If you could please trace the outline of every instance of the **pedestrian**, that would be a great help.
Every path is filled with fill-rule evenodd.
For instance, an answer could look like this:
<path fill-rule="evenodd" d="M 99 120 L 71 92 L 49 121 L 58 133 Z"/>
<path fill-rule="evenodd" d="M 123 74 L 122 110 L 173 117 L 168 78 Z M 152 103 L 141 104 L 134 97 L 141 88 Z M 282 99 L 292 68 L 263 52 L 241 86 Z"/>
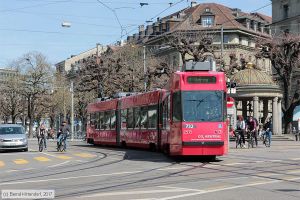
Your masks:
<path fill-rule="evenodd" d="M 236 126 L 236 130 L 238 131 L 238 134 L 240 134 L 242 141 L 243 144 L 242 145 L 243 148 L 245 148 L 245 134 L 246 124 L 243 118 L 244 117 L 240 115 L 239 114 L 238 119 Z"/>
<path fill-rule="evenodd" d="M 298 141 L 299 139 L 299 135 L 297 134 L 299 134 L 295 127 L 294 126 L 292 131 L 295 136 L 295 140 Z"/>

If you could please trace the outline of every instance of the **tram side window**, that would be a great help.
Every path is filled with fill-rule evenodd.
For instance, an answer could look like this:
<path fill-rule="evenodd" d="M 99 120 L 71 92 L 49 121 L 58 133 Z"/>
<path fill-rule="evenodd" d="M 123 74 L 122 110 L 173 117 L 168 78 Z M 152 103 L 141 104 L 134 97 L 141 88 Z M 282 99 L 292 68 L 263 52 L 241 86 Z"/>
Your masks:
<path fill-rule="evenodd" d="M 157 106 L 149 106 L 148 113 L 148 120 L 149 120 L 148 124 L 148 128 L 153 129 L 157 128 Z"/>
<path fill-rule="evenodd" d="M 88 114 L 87 117 L 87 121 L 91 126 L 91 114 Z"/>
<path fill-rule="evenodd" d="M 173 94 L 173 104 L 172 108 L 173 112 L 172 111 L 173 115 L 173 120 L 174 122 L 178 122 L 182 121 L 182 112 L 181 105 L 182 107 L 181 102 L 181 94 L 180 92 L 176 92 L 174 93 Z"/>
<path fill-rule="evenodd" d="M 226 121 L 227 117 L 227 96 L 226 92 L 222 95 L 224 95 L 223 98 L 223 102 L 224 100 L 223 105 L 223 121 Z"/>
<path fill-rule="evenodd" d="M 131 109 L 130 107 L 127 111 L 127 128 L 131 128 L 130 129 L 134 128 L 134 115 L 132 107 Z"/>
<path fill-rule="evenodd" d="M 135 124 L 134 128 L 136 129 L 140 129 L 140 108 L 134 108 L 134 118 Z"/>
<path fill-rule="evenodd" d="M 166 99 L 163 103 L 163 107 L 162 105 L 163 109 L 163 116 L 162 114 L 163 120 L 162 118 L 163 125 L 163 129 L 166 129 L 167 128 L 168 114 L 168 99 Z"/>
<path fill-rule="evenodd" d="M 141 129 L 147 129 L 148 127 L 148 108 L 146 107 L 141 107 L 140 116 L 140 123 Z"/>
<path fill-rule="evenodd" d="M 110 128 L 110 120 L 111 114 L 110 113 L 112 112 L 108 111 L 105 111 L 104 114 L 105 118 L 104 116 L 105 121 L 104 122 L 106 131 L 107 130 L 111 129 Z"/>
<path fill-rule="evenodd" d="M 170 94 L 167 98 L 167 122 L 166 129 L 169 130 L 170 130 L 170 119 L 171 121 L 170 112 L 170 106 L 171 108 L 170 103 L 171 105 L 170 101 L 171 97 L 170 99 Z"/>
<path fill-rule="evenodd" d="M 95 124 L 95 113 L 91 113 L 91 115 L 90 119 L 91 119 L 90 123 L 93 127 Z"/>
<path fill-rule="evenodd" d="M 127 120 L 126 122 L 127 116 L 127 109 L 123 109 L 122 111 L 121 109 L 121 127 L 122 129 L 126 129 L 127 127 Z"/>
<path fill-rule="evenodd" d="M 95 113 L 95 129 L 100 129 L 99 122 L 100 119 L 99 116 L 100 113 Z"/>
<path fill-rule="evenodd" d="M 116 127 L 116 115 L 115 111 L 111 111 L 111 129 L 115 129 Z"/>
<path fill-rule="evenodd" d="M 101 112 L 99 114 L 99 125 L 100 129 L 104 129 L 103 126 L 103 122 L 104 118 L 103 120 L 104 114 L 105 113 Z"/>

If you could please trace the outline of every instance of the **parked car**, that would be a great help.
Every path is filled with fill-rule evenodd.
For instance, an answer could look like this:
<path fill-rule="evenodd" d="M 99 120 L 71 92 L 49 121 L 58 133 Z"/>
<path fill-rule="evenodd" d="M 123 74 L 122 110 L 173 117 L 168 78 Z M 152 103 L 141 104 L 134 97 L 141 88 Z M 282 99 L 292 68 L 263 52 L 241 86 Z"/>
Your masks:
<path fill-rule="evenodd" d="M 12 124 L 0 124 L 0 150 L 21 150 L 28 151 L 28 142 L 24 127 L 22 125 Z"/>

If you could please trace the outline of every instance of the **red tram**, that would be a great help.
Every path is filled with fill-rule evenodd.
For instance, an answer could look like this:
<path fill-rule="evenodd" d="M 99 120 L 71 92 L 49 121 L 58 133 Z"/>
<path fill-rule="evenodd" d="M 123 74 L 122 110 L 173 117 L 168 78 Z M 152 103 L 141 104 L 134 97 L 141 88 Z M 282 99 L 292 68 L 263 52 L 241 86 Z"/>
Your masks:
<path fill-rule="evenodd" d="M 168 90 L 163 89 L 154 91 L 101 101 L 89 104 L 87 109 L 89 116 L 87 128 L 87 139 L 89 143 L 145 148 L 149 148 L 153 150 L 160 150 L 172 156 L 201 155 L 216 157 L 228 153 L 228 133 L 226 107 L 227 90 L 225 76 L 223 72 L 204 71 L 187 71 L 185 72 L 176 72 L 171 77 Z"/>

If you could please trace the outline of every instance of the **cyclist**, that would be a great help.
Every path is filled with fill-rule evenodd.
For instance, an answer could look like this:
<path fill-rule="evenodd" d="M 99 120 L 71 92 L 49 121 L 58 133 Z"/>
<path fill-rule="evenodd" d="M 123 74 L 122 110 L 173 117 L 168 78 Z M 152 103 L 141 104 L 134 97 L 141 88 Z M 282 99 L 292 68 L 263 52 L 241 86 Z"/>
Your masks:
<path fill-rule="evenodd" d="M 249 132 L 249 134 L 247 136 L 248 139 L 250 139 L 250 134 L 252 134 L 255 140 L 256 145 L 257 147 L 258 142 L 257 142 L 256 127 L 257 126 L 256 122 L 251 115 L 249 118 L 249 121 L 247 125 L 247 129 Z"/>
<path fill-rule="evenodd" d="M 243 144 L 242 145 L 243 148 L 245 148 L 245 130 L 246 126 L 245 122 L 243 118 L 244 117 L 240 115 L 239 114 L 238 119 L 236 126 L 236 129 L 238 133 L 239 134 L 240 134 L 242 141 Z"/>
<path fill-rule="evenodd" d="M 64 142 L 64 149 L 66 150 L 67 137 L 70 131 L 70 130 L 69 126 L 68 126 L 66 121 L 63 121 L 61 126 L 57 137 L 58 137 L 57 146 L 59 143 L 60 145 L 63 140 Z"/>
<path fill-rule="evenodd" d="M 265 132 L 267 138 L 269 142 L 269 146 L 267 147 L 270 147 L 271 143 L 272 128 L 273 127 L 272 122 L 272 118 L 270 117 L 268 121 L 265 125 L 264 127 L 266 131 Z"/>
<path fill-rule="evenodd" d="M 46 128 L 44 124 L 41 124 L 40 128 L 39 129 L 39 137 L 42 138 L 43 138 L 44 144 L 43 144 L 45 148 L 46 151 L 47 149 L 47 132 Z"/>

